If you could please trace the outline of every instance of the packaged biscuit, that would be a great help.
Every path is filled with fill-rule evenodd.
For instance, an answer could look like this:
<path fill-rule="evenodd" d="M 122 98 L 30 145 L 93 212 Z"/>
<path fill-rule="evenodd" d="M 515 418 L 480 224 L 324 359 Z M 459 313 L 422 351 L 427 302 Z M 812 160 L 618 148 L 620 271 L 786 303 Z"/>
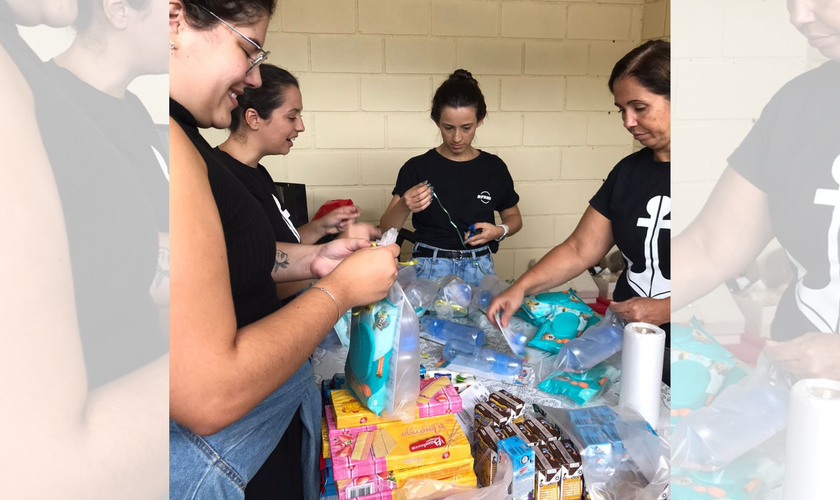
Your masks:
<path fill-rule="evenodd" d="M 339 500 L 353 499 L 363 496 L 395 490 L 404 486 L 409 479 L 456 480 L 466 477 L 475 477 L 473 470 L 473 461 L 471 457 L 459 460 L 443 462 L 426 466 L 355 477 L 351 479 L 340 479 L 336 481 Z"/>
<path fill-rule="evenodd" d="M 426 497 L 436 492 L 444 489 L 448 492 L 457 493 L 461 491 L 470 491 L 465 488 L 461 488 L 452 492 L 452 485 L 471 488 L 476 488 L 476 477 L 473 473 L 444 480 L 445 483 L 430 484 L 425 482 L 421 483 L 416 483 L 408 487 L 398 489 L 392 491 L 392 500 L 409 500 L 420 497 Z M 360 497 L 355 500 L 377 500 L 377 499 L 366 497 Z"/>
<path fill-rule="evenodd" d="M 505 407 L 500 406 L 488 401 L 482 402 L 476 405 L 474 411 L 475 428 L 477 429 L 486 425 L 495 425 L 499 427 L 512 420 L 513 415 L 511 410 Z"/>
<path fill-rule="evenodd" d="M 420 394 L 417 404 L 416 418 L 425 418 L 460 412 L 462 408 L 462 402 L 460 397 L 448 377 L 420 380 Z M 377 415 L 365 407 L 347 390 L 331 390 L 330 395 L 336 419 L 337 428 L 342 428 L 391 422 L 399 422 L 399 420 L 391 419 Z"/>
<path fill-rule="evenodd" d="M 512 500 L 530 500 L 534 498 L 535 471 L 534 464 L 534 450 L 523 442 L 519 437 L 515 436 L 498 442 L 499 455 L 506 454 L 509 458 L 513 466 L 513 471 L 512 486 L 508 491 L 512 491 Z"/>
<path fill-rule="evenodd" d="M 331 418 L 328 417 L 331 453 L 335 479 L 349 479 L 365 476 L 471 457 L 470 445 L 453 414 L 443 416 L 416 420 L 412 423 L 392 422 L 383 425 L 338 429 L 332 427 Z"/>
<path fill-rule="evenodd" d="M 569 440 L 558 440 L 547 443 L 548 448 L 560 462 L 560 469 L 561 475 L 559 496 L 559 500 L 581 500 L 583 488 L 582 483 L 583 470 L 581 458 L 573 443 Z"/>
<path fill-rule="evenodd" d="M 500 406 L 508 407 L 513 413 L 513 417 L 515 421 L 521 421 L 524 417 L 525 402 L 505 390 L 500 390 L 490 394 L 488 400 Z"/>
<path fill-rule="evenodd" d="M 537 437 L 541 444 L 560 439 L 562 435 L 555 428 L 542 417 L 530 418 L 525 421 L 524 424 L 533 435 Z"/>
<path fill-rule="evenodd" d="M 498 464 L 498 450 L 497 445 L 498 441 L 508 438 L 499 427 L 491 425 L 481 427 L 477 428 L 475 441 L 476 445 L 476 472 L 480 484 L 487 486 L 491 484 L 496 473 Z"/>
<path fill-rule="evenodd" d="M 322 417 L 321 422 L 322 451 L 322 458 L 326 459 L 330 457 L 330 453 L 328 429 L 326 417 Z"/>
<path fill-rule="evenodd" d="M 527 420 L 523 422 L 509 422 L 504 425 L 502 429 L 506 437 L 519 436 L 526 444 L 531 445 L 540 444 L 542 441 L 539 436 L 535 435 L 531 431 L 526 425 Z"/>
<path fill-rule="evenodd" d="M 533 446 L 535 457 L 535 480 L 534 484 L 535 490 L 534 500 L 560 500 L 560 484 L 562 477 L 562 470 L 560 460 L 545 443 Z"/>

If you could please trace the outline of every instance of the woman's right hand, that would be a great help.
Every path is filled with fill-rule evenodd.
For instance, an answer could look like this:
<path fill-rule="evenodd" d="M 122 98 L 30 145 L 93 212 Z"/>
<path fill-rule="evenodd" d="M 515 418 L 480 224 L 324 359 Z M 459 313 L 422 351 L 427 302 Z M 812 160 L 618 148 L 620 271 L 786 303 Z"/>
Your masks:
<path fill-rule="evenodd" d="M 378 301 L 385 297 L 397 278 L 397 259 L 400 249 L 395 243 L 382 247 L 369 247 L 358 250 L 346 258 L 327 276 L 320 281 L 321 285 L 335 293 L 340 298 L 341 306 L 347 309 L 357 306 L 362 306 Z"/>
<path fill-rule="evenodd" d="M 501 311 L 501 315 L 500 320 L 503 326 L 507 327 L 510 319 L 514 313 L 516 313 L 523 303 L 525 293 L 518 287 L 514 284 L 502 293 L 492 299 L 487 311 L 487 317 L 492 324 L 496 324 L 495 318 L 495 314 Z"/>
<path fill-rule="evenodd" d="M 432 189 L 424 181 L 411 188 L 403 195 L 402 199 L 409 210 L 413 213 L 421 212 L 427 208 L 431 204 L 432 198 Z"/>

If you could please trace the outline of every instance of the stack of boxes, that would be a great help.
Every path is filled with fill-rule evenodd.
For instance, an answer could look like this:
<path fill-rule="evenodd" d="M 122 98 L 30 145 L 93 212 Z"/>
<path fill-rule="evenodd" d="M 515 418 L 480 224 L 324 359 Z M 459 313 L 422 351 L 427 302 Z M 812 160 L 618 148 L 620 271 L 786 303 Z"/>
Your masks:
<path fill-rule="evenodd" d="M 461 399 L 447 377 L 421 380 L 420 397 L 417 404 L 417 419 L 409 424 L 398 421 L 390 421 L 367 410 L 347 390 L 330 390 L 329 403 L 325 408 L 326 436 L 325 450 L 330 454 L 329 470 L 325 475 L 325 485 L 334 483 L 339 500 L 356 499 L 368 500 L 393 499 L 395 491 L 403 486 L 408 479 L 426 479 L 447 480 L 459 484 L 475 486 L 476 482 L 469 442 L 453 414 L 461 411 Z"/>
<path fill-rule="evenodd" d="M 514 467 L 514 498 L 531 498 L 545 500 L 580 500 L 582 493 L 582 473 L 580 456 L 571 441 L 561 439 L 560 433 L 543 418 L 524 418 L 524 402 L 506 391 L 491 393 L 487 402 L 476 405 L 475 414 L 477 475 L 480 483 L 485 486 L 491 484 L 497 472 L 499 455 L 503 453 L 508 455 Z"/>

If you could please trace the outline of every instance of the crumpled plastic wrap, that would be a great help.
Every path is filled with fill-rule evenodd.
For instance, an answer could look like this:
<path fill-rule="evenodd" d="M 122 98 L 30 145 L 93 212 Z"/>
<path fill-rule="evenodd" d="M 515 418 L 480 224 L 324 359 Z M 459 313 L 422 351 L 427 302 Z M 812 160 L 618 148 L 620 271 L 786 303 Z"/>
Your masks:
<path fill-rule="evenodd" d="M 480 489 L 456 485 L 445 481 L 414 479 L 409 479 L 402 488 L 394 491 L 394 498 L 400 500 L 508 500 L 508 489 L 513 477 L 513 468 L 511 462 L 505 454 L 500 454 L 499 459 L 497 473 L 491 485 Z"/>
<path fill-rule="evenodd" d="M 727 465 L 775 435 L 786 427 L 787 423 L 790 389 L 797 380 L 789 374 L 769 361 L 762 354 L 754 373 L 742 381 L 723 390 L 710 405 L 689 413 L 678 422 L 672 436 L 674 465 L 682 469 L 716 470 Z"/>
<path fill-rule="evenodd" d="M 570 410 L 555 408 L 545 408 L 535 405 L 535 409 L 544 415 L 551 422 L 559 426 L 564 434 L 570 437 L 580 452 L 583 462 L 584 480 L 592 500 L 656 500 L 669 490 L 670 476 L 670 447 L 668 441 L 655 434 L 641 415 L 629 408 L 614 408 L 600 406 Z"/>

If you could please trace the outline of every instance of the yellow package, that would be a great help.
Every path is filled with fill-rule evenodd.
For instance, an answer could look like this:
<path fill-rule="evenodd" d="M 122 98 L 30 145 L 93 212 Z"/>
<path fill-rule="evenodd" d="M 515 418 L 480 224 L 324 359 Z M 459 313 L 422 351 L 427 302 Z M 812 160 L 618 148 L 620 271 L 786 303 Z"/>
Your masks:
<path fill-rule="evenodd" d="M 440 481 L 426 481 L 414 483 L 406 487 L 392 491 L 392 500 L 408 500 L 414 498 L 432 495 L 437 492 L 444 491 L 453 494 L 470 491 L 476 488 L 476 477 L 474 473 L 472 473 Z"/>
<path fill-rule="evenodd" d="M 419 419 L 410 424 L 396 422 L 374 428 L 366 427 L 355 429 L 343 429 L 348 434 L 334 446 L 342 449 L 332 451 L 334 474 L 336 479 L 348 479 L 359 476 L 437 464 L 444 466 L 462 459 L 471 459 L 470 445 L 453 414 L 444 416 Z"/>
<path fill-rule="evenodd" d="M 322 457 L 325 459 L 330 458 L 330 448 L 329 443 L 328 428 L 326 418 L 322 416 L 321 423 L 322 451 Z"/>

